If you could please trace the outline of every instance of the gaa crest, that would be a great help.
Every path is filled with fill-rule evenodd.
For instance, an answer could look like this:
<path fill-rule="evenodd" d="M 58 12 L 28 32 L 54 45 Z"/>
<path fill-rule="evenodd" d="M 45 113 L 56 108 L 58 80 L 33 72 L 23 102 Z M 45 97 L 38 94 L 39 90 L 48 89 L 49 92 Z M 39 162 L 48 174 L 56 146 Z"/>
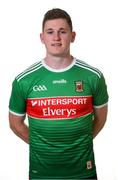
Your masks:
<path fill-rule="evenodd" d="M 87 169 L 92 169 L 92 161 L 87 161 Z"/>
<path fill-rule="evenodd" d="M 83 90 L 83 85 L 82 81 L 76 81 L 75 84 L 75 91 L 78 92 L 82 92 Z"/>

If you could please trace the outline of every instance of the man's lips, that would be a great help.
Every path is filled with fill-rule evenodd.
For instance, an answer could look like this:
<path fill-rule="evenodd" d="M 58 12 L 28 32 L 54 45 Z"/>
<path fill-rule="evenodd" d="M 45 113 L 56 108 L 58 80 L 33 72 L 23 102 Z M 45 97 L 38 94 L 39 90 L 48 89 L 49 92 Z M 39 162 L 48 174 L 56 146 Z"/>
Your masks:
<path fill-rule="evenodd" d="M 54 43 L 50 46 L 58 47 L 62 45 L 61 43 Z"/>

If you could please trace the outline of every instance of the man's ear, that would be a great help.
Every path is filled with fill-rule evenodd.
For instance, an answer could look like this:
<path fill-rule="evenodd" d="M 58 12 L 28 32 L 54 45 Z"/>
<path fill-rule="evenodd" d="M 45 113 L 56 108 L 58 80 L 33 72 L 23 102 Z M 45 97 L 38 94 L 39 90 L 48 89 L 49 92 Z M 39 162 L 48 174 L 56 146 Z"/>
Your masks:
<path fill-rule="evenodd" d="M 76 34 L 73 30 L 72 35 L 71 42 L 74 42 L 76 35 Z"/>
<path fill-rule="evenodd" d="M 43 33 L 40 33 L 40 39 L 43 44 L 44 42 L 44 40 Z"/>

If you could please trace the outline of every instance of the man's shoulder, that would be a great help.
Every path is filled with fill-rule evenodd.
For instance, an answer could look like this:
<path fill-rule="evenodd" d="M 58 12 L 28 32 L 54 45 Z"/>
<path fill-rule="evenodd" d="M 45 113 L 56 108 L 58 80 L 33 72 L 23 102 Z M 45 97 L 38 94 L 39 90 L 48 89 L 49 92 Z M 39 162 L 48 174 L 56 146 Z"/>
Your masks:
<path fill-rule="evenodd" d="M 82 70 L 86 75 L 90 75 L 99 77 L 99 79 L 102 75 L 102 72 L 97 68 L 81 60 L 77 59 L 76 60 L 75 66 L 76 66 Z"/>
<path fill-rule="evenodd" d="M 20 81 L 24 79 L 28 79 L 27 78 L 35 76 L 35 72 L 36 74 L 37 72 L 43 65 L 42 66 L 42 61 L 39 61 L 35 63 L 30 66 L 19 74 L 17 75 L 15 79 L 19 82 Z"/>

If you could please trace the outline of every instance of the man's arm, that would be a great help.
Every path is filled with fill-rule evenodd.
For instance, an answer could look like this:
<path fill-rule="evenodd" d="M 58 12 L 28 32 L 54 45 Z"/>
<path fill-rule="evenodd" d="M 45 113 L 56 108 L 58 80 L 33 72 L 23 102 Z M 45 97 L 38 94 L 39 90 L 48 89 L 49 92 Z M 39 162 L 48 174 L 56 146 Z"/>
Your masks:
<path fill-rule="evenodd" d="M 93 137 L 94 139 L 101 130 L 104 126 L 106 121 L 107 115 L 108 106 L 106 105 L 100 108 L 96 108 L 94 109 L 95 119 L 93 123 Z"/>
<path fill-rule="evenodd" d="M 24 141 L 29 144 L 29 130 L 28 126 L 24 123 L 25 117 L 26 116 L 18 116 L 11 113 L 9 113 L 9 121 L 10 127 L 14 133 Z"/>

